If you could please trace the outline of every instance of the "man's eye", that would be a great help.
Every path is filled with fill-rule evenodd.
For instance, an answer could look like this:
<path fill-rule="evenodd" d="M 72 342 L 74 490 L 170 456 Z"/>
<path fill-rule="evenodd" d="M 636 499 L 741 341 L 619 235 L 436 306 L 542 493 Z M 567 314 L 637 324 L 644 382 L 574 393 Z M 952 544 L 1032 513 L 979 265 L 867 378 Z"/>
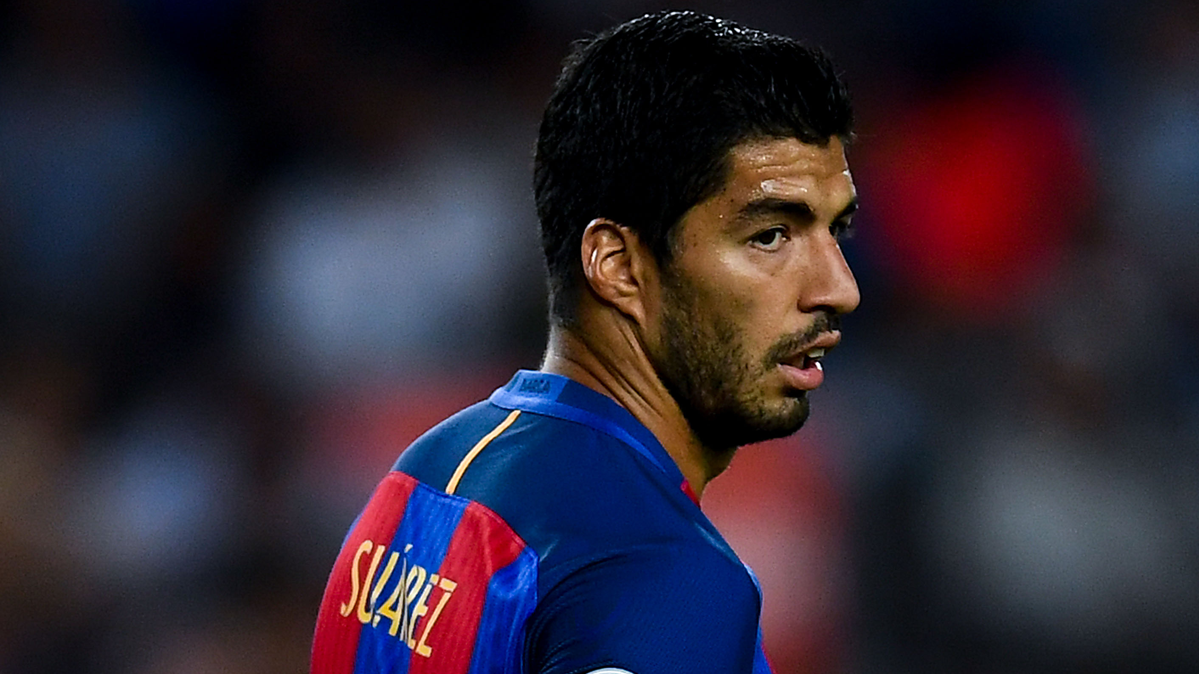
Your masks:
<path fill-rule="evenodd" d="M 830 232 L 836 239 L 841 240 L 852 238 L 855 230 L 852 221 L 836 221 L 831 224 L 829 230 Z"/>
<path fill-rule="evenodd" d="M 754 236 L 751 240 L 757 247 L 767 250 L 775 250 L 779 248 L 785 240 L 786 236 L 785 230 L 780 227 L 775 227 L 764 231 Z"/>

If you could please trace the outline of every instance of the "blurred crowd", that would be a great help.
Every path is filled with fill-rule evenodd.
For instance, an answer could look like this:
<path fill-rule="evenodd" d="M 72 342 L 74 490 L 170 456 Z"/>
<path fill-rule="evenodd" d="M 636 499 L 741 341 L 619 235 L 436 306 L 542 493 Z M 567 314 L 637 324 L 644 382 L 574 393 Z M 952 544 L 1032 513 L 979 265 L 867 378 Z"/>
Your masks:
<path fill-rule="evenodd" d="M 396 3 L 377 0 L 11 0 L 0 4 L 0 674 L 303 672 L 323 585 L 347 526 L 404 445 L 455 409 L 484 397 L 520 367 L 537 367 L 546 329 L 543 281 L 530 183 L 531 155 L 541 109 L 570 41 L 663 5 L 641 0 Z M 863 206 L 847 249 L 864 297 L 813 401 L 813 419 L 796 437 L 744 449 L 705 497 L 705 509 L 763 581 L 765 639 L 777 672 L 1199 672 L 1199 221 L 1199 6 L 1192 1 L 710 0 L 687 6 L 823 45 L 844 70 L 858 104 L 858 135 L 849 153 Z"/>

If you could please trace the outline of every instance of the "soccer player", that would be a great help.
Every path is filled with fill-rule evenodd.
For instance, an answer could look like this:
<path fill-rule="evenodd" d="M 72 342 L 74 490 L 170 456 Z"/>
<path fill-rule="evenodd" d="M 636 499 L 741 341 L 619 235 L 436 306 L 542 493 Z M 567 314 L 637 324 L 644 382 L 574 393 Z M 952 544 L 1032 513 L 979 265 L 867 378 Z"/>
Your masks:
<path fill-rule="evenodd" d="M 330 576 L 316 628 L 312 662 L 316 674 L 395 672 L 564 674 L 590 672 L 762 674 L 770 671 L 761 647 L 759 585 L 698 507 L 705 486 L 727 466 L 738 446 L 796 432 L 808 415 L 807 394 L 823 382 L 822 357 L 839 342 L 838 318 L 858 305 L 859 291 L 838 244 L 858 204 L 844 151 L 853 118 L 846 91 L 826 57 L 793 41 L 692 12 L 648 14 L 578 44 L 568 59 L 543 117 L 533 176 L 551 295 L 549 343 L 540 371 L 521 371 L 488 399 L 455 414 L 405 449 L 351 529 Z"/>

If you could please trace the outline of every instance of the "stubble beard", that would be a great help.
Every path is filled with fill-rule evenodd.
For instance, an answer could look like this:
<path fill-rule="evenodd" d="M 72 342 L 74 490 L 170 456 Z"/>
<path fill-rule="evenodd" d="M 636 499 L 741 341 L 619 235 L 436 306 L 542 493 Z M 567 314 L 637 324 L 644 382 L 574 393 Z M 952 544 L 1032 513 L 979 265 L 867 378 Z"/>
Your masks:
<path fill-rule="evenodd" d="M 710 305 L 686 279 L 672 273 L 663 277 L 662 343 L 653 363 L 662 381 L 680 408 L 685 419 L 701 444 L 710 451 L 724 453 L 744 445 L 791 435 L 803 425 L 810 413 L 806 392 L 798 390 L 790 391 L 779 400 L 768 400 L 766 378 L 778 367 L 780 358 L 792 352 L 803 336 L 792 336 L 782 339 L 757 360 L 748 354 L 737 326 L 725 316 L 704 308 Z"/>

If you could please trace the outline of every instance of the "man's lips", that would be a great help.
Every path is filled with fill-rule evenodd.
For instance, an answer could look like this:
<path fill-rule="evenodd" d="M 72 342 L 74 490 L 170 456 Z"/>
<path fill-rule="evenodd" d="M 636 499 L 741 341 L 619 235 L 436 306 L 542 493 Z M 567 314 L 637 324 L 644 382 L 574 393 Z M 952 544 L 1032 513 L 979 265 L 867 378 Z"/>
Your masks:
<path fill-rule="evenodd" d="M 784 376 L 792 387 L 802 390 L 813 390 L 822 384 L 824 377 L 821 360 L 831 349 L 836 347 L 841 338 L 839 330 L 821 334 L 814 340 L 779 362 L 779 366 Z"/>

